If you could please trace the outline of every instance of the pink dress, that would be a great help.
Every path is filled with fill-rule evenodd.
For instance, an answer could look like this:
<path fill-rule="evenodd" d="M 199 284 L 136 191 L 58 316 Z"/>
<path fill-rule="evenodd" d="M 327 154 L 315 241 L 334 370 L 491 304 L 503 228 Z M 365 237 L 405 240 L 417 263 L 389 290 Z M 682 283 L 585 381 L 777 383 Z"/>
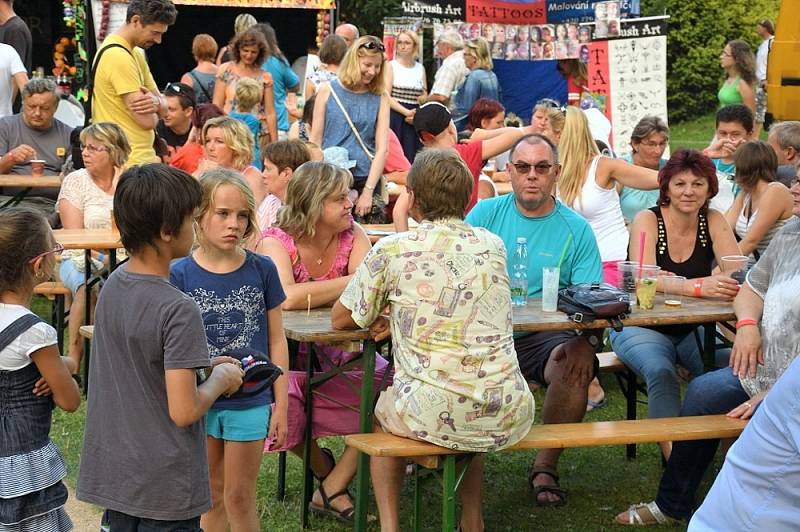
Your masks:
<path fill-rule="evenodd" d="M 312 439 L 359 433 L 359 418 L 361 371 L 350 371 L 329 380 L 314 389 Z M 304 430 L 306 426 L 305 401 L 306 362 L 308 358 L 308 344 L 301 344 L 298 354 L 295 369 L 289 371 L 288 394 L 288 431 L 286 443 L 281 449 L 270 448 L 270 440 L 265 441 L 265 453 L 287 450 L 303 443 Z M 301 260 L 293 237 L 277 227 L 271 227 L 262 232 L 262 238 L 273 237 L 282 243 L 289 255 L 292 265 L 294 279 L 296 283 L 329 280 L 348 275 L 348 264 L 354 241 L 353 229 L 340 233 L 335 258 L 330 270 L 322 277 L 313 278 Z M 346 363 L 358 355 L 319 343 L 316 346 L 321 371 L 326 371 L 333 367 Z M 376 355 L 375 387 L 376 391 L 389 364 L 381 356 Z"/>

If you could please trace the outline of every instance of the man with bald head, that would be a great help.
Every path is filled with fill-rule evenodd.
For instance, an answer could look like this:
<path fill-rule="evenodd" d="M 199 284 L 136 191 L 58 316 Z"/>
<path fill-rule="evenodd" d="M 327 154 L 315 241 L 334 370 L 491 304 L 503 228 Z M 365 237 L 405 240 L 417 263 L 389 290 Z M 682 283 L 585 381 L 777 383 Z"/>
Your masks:
<path fill-rule="evenodd" d="M 335 31 L 335 35 L 342 37 L 346 41 L 348 48 L 359 38 L 359 30 L 355 25 L 347 23 L 342 23 L 336 27 Z"/>

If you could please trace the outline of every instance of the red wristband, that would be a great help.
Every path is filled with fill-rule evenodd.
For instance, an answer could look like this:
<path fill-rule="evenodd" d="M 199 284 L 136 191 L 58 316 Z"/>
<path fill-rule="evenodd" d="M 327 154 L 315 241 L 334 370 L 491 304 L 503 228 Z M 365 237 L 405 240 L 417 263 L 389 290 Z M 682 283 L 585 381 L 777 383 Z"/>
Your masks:
<path fill-rule="evenodd" d="M 735 325 L 736 329 L 738 329 L 742 327 L 750 325 L 757 326 L 758 323 L 757 320 L 750 318 L 746 318 L 744 319 L 738 320 Z"/>
<path fill-rule="evenodd" d="M 698 298 L 702 297 L 702 279 L 699 279 L 694 281 L 694 297 Z"/>

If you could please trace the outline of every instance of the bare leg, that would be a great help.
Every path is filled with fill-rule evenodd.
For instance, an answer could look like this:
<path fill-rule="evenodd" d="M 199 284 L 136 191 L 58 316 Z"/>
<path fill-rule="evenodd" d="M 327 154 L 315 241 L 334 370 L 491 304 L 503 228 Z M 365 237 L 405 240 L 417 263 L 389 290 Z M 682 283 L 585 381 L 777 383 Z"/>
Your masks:
<path fill-rule="evenodd" d="M 332 495 L 346 489 L 354 477 L 357 469 L 357 450 L 347 447 L 334 467 L 330 468 L 330 458 L 320 450 L 316 440 L 312 440 L 311 457 L 311 470 L 319 477 L 325 477 L 322 486 L 328 496 Z M 340 512 L 352 508 L 353 504 L 349 497 L 341 496 L 331 501 L 331 507 Z M 323 501 L 319 491 L 315 491 L 311 501 L 316 505 L 323 506 Z M 294 454 L 302 458 L 304 448 L 300 445 L 289 450 Z"/>
<path fill-rule="evenodd" d="M 206 532 L 225 532 L 228 527 L 225 508 L 224 495 L 224 465 L 225 453 L 224 440 L 207 437 L 207 447 L 212 504 L 212 509 L 201 516 L 201 527 Z"/>
<path fill-rule="evenodd" d="M 480 455 L 475 455 L 471 462 L 469 468 L 462 481 L 459 492 L 462 503 L 462 513 L 460 521 L 460 526 L 463 532 L 483 532 L 484 526 L 482 515 L 482 485 L 484 466 L 484 456 Z"/>
<path fill-rule="evenodd" d="M 80 372 L 80 365 L 83 352 L 83 339 L 80 334 L 80 327 L 84 325 L 85 303 L 85 285 L 82 285 L 73 296 L 69 311 L 68 324 L 69 339 L 68 352 L 68 356 L 74 363 Z"/>
<path fill-rule="evenodd" d="M 315 440 L 311 440 L 311 468 L 314 475 L 320 478 L 326 477 L 332 470 L 332 465 L 328 456 L 324 453 L 322 451 Z M 291 453 L 302 459 L 303 457 L 303 445 L 301 444 L 289 450 Z"/>
<path fill-rule="evenodd" d="M 664 460 L 668 460 L 671 454 L 672 448 L 672 441 L 666 441 L 664 442 L 659 442 L 658 444 L 660 448 Z"/>
<path fill-rule="evenodd" d="M 597 377 L 592 379 L 589 385 L 588 392 L 588 399 L 596 403 L 600 403 L 605 397 L 605 393 Z"/>
<path fill-rule="evenodd" d="M 381 532 L 399 532 L 399 500 L 405 469 L 405 459 L 399 458 L 385 458 L 371 457 L 370 462 L 370 469 L 376 501 L 378 509 L 381 528 Z"/>
<path fill-rule="evenodd" d="M 545 380 L 548 386 L 542 410 L 542 423 L 547 424 L 582 422 L 586 410 L 588 382 L 571 385 L 564 382 L 563 377 L 565 373 L 566 356 L 559 361 L 555 360 L 553 355 L 559 350 L 564 349 L 573 342 L 569 342 L 560 345 L 554 349 L 550 356 L 544 371 Z M 538 452 L 534 464 L 534 468 L 547 468 L 556 469 L 562 449 L 543 449 Z M 554 484 L 555 480 L 546 474 L 540 474 L 534 478 L 534 486 Z M 555 494 L 543 492 L 538 495 L 538 501 L 543 503 L 556 502 L 560 499 Z"/>
<path fill-rule="evenodd" d="M 264 440 L 241 442 L 226 441 L 224 454 L 225 472 L 224 504 L 230 526 L 231 532 L 258 532 L 260 528 L 256 507 L 256 486 L 260 463 L 263 454 Z"/>

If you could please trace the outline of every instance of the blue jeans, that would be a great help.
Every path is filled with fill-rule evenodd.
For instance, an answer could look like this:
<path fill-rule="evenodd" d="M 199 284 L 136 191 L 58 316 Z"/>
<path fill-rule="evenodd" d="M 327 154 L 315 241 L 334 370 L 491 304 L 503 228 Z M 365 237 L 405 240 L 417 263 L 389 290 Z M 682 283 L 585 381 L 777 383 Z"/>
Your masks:
<path fill-rule="evenodd" d="M 648 414 L 650 418 L 671 417 L 677 416 L 680 410 L 680 381 L 676 368 L 677 361 L 695 377 L 703 373 L 704 367 L 700 350 L 693 332 L 683 335 L 672 335 L 642 327 L 626 327 L 620 332 L 611 331 L 612 346 L 616 355 L 646 383 L 648 396 Z M 703 336 L 703 328 L 697 327 L 702 342 Z"/>
<path fill-rule="evenodd" d="M 656 500 L 659 509 L 668 516 L 678 519 L 689 519 L 695 507 L 695 495 L 705 472 L 713 460 L 720 439 L 708 440 L 684 441 L 674 443 L 671 455 L 661 479 Z M 739 380 L 728 366 L 705 374 L 693 380 L 688 386 L 684 403 L 680 413 L 681 416 L 692 416 L 722 414 L 726 413 L 749 399 L 749 395 L 743 389 Z"/>

